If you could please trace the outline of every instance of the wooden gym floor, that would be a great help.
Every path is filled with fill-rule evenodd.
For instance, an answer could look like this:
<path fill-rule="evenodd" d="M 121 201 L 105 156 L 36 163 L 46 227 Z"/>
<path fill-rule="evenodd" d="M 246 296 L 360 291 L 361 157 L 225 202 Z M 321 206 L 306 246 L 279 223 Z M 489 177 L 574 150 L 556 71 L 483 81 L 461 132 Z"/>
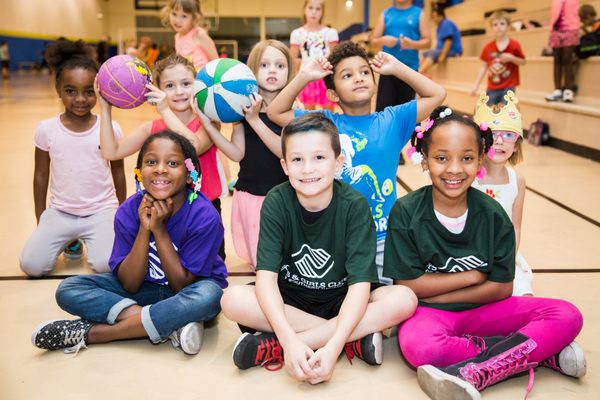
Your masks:
<path fill-rule="evenodd" d="M 31 331 L 43 320 L 70 317 L 55 304 L 54 292 L 63 277 L 92 272 L 84 261 L 64 261 L 61 256 L 51 277 L 37 280 L 28 279 L 19 269 L 18 257 L 23 245 L 35 226 L 32 189 L 33 163 L 33 133 L 37 123 L 62 111 L 62 106 L 55 94 L 50 77 L 14 74 L 10 81 L 3 81 L 0 87 L 0 154 L 4 162 L 4 189 L 0 191 L 0 247 L 3 260 L 0 269 L 0 399 L 111 399 L 218 398 L 303 398 L 360 399 L 395 395 L 407 399 L 426 399 L 418 386 L 415 374 L 401 358 L 395 336 L 385 340 L 385 361 L 381 367 L 371 367 L 358 360 L 352 365 L 341 355 L 332 381 L 315 387 L 295 382 L 283 371 L 269 372 L 261 368 L 239 371 L 231 362 L 231 349 L 240 332 L 235 325 L 221 315 L 213 327 L 206 329 L 203 350 L 193 358 L 173 349 L 169 343 L 153 346 L 146 339 L 92 346 L 75 357 L 60 352 L 47 352 L 33 347 L 30 342 Z M 588 375 L 579 381 L 544 369 L 537 369 L 535 387 L 529 399 L 597 399 L 600 393 L 600 372 L 594 368 L 600 360 L 600 346 L 594 337 L 600 338 L 600 297 L 596 292 L 600 286 L 600 164 L 548 148 L 538 148 L 525 145 L 526 161 L 519 167 L 526 177 L 528 188 L 525 205 L 521 250 L 534 269 L 534 288 L 538 296 L 563 298 L 576 304 L 584 314 L 584 328 L 578 339 L 587 352 Z M 485 399 L 511 399 L 524 397 L 527 377 L 520 377 L 487 389 L 483 394 Z M 249 268 L 235 254 L 230 237 L 226 232 L 227 265 L 231 275 L 230 285 L 243 284 L 251 280 Z M 157 116 L 148 105 L 132 111 L 115 110 L 114 115 L 126 135 L 144 121 Z M 416 166 L 406 165 L 398 169 L 399 196 L 428 183 L 428 179 Z M 223 200 L 223 220 L 228 233 L 231 196 Z M 126 161 L 129 194 L 133 193 L 132 169 L 134 160 L 131 156 Z M 238 166 L 231 163 L 234 174 Z"/>

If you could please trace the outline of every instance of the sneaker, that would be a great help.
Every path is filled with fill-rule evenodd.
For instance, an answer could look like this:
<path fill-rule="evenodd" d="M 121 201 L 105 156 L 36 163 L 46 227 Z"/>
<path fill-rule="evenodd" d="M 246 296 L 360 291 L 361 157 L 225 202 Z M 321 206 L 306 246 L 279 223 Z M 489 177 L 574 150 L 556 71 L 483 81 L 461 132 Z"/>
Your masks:
<path fill-rule="evenodd" d="M 574 94 L 573 90 L 567 89 L 566 88 L 563 92 L 562 97 L 562 101 L 570 103 L 573 102 L 574 98 Z"/>
<path fill-rule="evenodd" d="M 561 101 L 563 98 L 563 94 L 562 90 L 558 89 L 556 89 L 550 94 L 544 97 L 548 101 Z"/>
<path fill-rule="evenodd" d="M 383 360 L 383 336 L 381 332 L 376 332 L 370 334 L 359 340 L 352 342 L 346 343 L 345 347 L 346 357 L 352 365 L 352 358 L 355 356 L 364 361 L 370 365 L 381 365 Z"/>
<path fill-rule="evenodd" d="M 275 371 L 283 368 L 283 350 L 278 340 L 274 334 L 270 333 L 262 333 L 258 332 L 254 334 L 246 333 L 242 334 L 235 344 L 233 350 L 233 360 L 235 365 L 240 369 L 247 369 L 256 366 L 265 366 L 266 370 Z"/>
<path fill-rule="evenodd" d="M 64 256 L 64 257 L 72 260 L 76 260 L 81 259 L 81 258 L 83 254 L 83 246 L 81 241 L 80 240 L 76 240 L 67 245 L 63 252 Z"/>
<path fill-rule="evenodd" d="M 191 355 L 195 355 L 200 351 L 203 341 L 204 326 L 203 322 L 191 322 L 173 332 L 169 337 L 174 347 L 179 348 L 186 354 Z"/>
<path fill-rule="evenodd" d="M 498 342 L 477 356 L 459 363 L 442 368 L 435 367 L 431 365 L 420 366 L 417 371 L 418 382 L 423 391 L 431 398 L 435 400 L 449 400 L 454 399 L 477 400 L 481 399 L 480 391 L 487 387 L 513 376 L 529 370 L 530 378 L 527 389 L 527 394 L 531 391 L 533 384 L 533 370 L 538 364 L 528 362 L 529 355 L 537 346 L 536 342 L 522 334 L 516 333 Z"/>
<path fill-rule="evenodd" d="M 65 353 L 76 353 L 82 348 L 87 348 L 86 344 L 88 333 L 93 324 L 92 322 L 81 319 L 76 320 L 57 320 L 47 321 L 39 325 L 34 331 L 31 339 L 33 345 L 41 349 L 52 350 L 65 349 Z"/>
<path fill-rule="evenodd" d="M 583 377 L 586 373 L 586 363 L 585 354 L 581 346 L 577 342 L 573 341 L 558 353 L 541 362 L 540 365 L 541 366 L 553 369 L 565 375 L 578 378 Z"/>

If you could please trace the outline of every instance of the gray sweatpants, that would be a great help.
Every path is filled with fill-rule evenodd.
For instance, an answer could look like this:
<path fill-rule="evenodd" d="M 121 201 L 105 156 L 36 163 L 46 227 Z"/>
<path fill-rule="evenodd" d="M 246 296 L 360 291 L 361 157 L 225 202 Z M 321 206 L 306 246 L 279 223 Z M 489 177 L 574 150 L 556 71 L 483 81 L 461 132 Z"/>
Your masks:
<path fill-rule="evenodd" d="M 52 270 L 58 256 L 70 242 L 76 239 L 81 239 L 87 247 L 87 260 L 93 270 L 97 272 L 110 272 L 108 262 L 112 249 L 114 238 L 114 217 L 116 212 L 116 208 L 106 209 L 89 216 L 81 217 L 62 212 L 48 207 L 41 216 L 37 227 L 24 246 L 20 258 L 20 268 L 29 276 L 38 277 L 46 275 Z"/>

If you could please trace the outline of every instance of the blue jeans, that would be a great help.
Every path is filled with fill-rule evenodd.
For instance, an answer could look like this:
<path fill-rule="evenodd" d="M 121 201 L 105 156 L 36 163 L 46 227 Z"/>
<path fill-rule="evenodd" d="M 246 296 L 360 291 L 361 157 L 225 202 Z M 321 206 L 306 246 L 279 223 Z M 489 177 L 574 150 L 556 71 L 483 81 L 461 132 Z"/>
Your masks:
<path fill-rule="evenodd" d="M 423 58 L 431 58 L 434 62 L 436 64 L 438 63 L 439 55 L 440 57 L 442 49 L 431 49 L 423 52 Z M 456 57 L 461 56 L 461 53 L 457 53 L 455 52 L 449 51 L 446 57 L 447 58 L 452 57 Z"/>
<path fill-rule="evenodd" d="M 516 95 L 516 91 L 515 87 L 511 87 L 503 89 L 487 90 L 486 91 L 487 96 L 488 94 L 489 99 L 487 104 L 491 106 L 491 105 L 500 104 L 504 105 L 506 102 L 504 99 L 504 97 L 509 90 L 514 92 Z"/>
<path fill-rule="evenodd" d="M 214 281 L 210 279 L 200 279 L 190 284 L 177 293 L 173 292 L 170 287 L 147 282 L 144 282 L 136 293 L 129 293 L 123 288 L 118 279 L 110 273 L 103 274 L 76 276 L 65 279 L 57 288 L 56 297 L 57 303 L 63 310 L 87 320 L 100 323 L 115 324 L 117 318 L 122 311 L 135 304 L 143 306 L 141 315 L 142 323 L 150 339 L 154 343 L 167 339 L 170 334 L 177 329 L 191 322 L 212 320 L 220 311 L 220 300 L 224 290 Z"/>

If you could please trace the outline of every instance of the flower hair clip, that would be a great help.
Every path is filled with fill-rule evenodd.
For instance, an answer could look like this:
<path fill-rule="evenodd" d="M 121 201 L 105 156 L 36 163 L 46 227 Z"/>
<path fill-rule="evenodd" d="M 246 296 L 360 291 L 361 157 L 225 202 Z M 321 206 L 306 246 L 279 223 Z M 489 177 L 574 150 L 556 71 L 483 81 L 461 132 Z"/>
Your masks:
<path fill-rule="evenodd" d="M 134 172 L 136 179 L 136 188 L 137 192 L 143 195 L 143 191 L 141 187 L 142 177 L 141 172 L 139 168 L 135 168 L 134 171 Z"/>
<path fill-rule="evenodd" d="M 420 164 L 422 162 L 423 158 L 422 153 L 418 152 L 415 146 L 409 146 L 406 152 L 407 157 L 410 158 L 413 164 L 416 165 Z"/>
<path fill-rule="evenodd" d="M 190 158 L 186 158 L 184 162 L 187 169 L 190 173 L 191 180 L 192 178 L 194 191 L 188 195 L 188 201 L 191 205 L 193 201 L 198 198 L 198 192 L 201 187 L 201 180 L 199 174 Z"/>

